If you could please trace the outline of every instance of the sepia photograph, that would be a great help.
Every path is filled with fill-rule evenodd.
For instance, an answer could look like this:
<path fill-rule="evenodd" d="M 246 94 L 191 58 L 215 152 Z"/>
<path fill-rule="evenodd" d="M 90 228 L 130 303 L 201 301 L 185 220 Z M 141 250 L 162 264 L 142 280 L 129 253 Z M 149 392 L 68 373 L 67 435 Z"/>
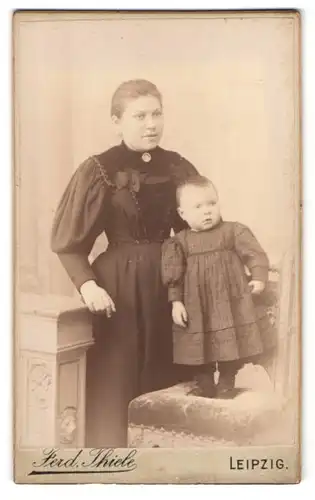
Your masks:
<path fill-rule="evenodd" d="M 301 361 L 301 224 L 302 210 L 300 13 L 294 10 L 181 12 L 135 11 L 20 11 L 13 13 L 14 194 L 14 463 L 16 483 L 297 483 L 300 479 Z"/>

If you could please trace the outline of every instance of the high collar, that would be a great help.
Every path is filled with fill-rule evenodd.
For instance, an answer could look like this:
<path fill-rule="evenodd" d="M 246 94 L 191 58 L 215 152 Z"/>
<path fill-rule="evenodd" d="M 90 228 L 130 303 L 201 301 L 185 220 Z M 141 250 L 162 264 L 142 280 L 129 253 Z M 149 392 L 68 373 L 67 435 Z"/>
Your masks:
<path fill-rule="evenodd" d="M 139 166 L 145 166 L 150 167 L 150 165 L 155 163 L 159 159 L 163 153 L 163 149 L 157 146 L 153 149 L 146 151 L 136 151 L 131 149 L 126 145 L 124 141 L 122 141 L 119 147 L 124 157 L 130 161 L 134 164 L 139 164 Z M 143 155 L 150 155 L 151 160 L 148 162 L 143 161 Z"/>
<path fill-rule="evenodd" d="M 105 151 L 99 155 L 97 155 L 100 162 L 109 173 L 115 172 L 119 170 L 134 169 L 144 173 L 158 173 L 169 174 L 169 155 L 167 151 L 158 146 L 151 150 L 142 152 L 129 149 L 123 141 L 121 143 Z M 149 153 L 151 158 L 149 162 L 144 161 L 142 157 L 144 153 Z"/>

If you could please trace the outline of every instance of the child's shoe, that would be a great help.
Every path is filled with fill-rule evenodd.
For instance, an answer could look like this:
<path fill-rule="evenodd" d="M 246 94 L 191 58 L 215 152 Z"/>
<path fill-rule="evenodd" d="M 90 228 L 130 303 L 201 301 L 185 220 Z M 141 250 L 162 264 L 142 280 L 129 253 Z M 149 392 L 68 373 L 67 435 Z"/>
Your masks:
<path fill-rule="evenodd" d="M 191 391 L 191 394 L 202 397 L 210 398 L 214 398 L 216 396 L 216 392 L 213 372 L 209 373 L 201 373 L 195 376 L 196 388 Z"/>
<path fill-rule="evenodd" d="M 233 391 L 235 387 L 235 382 L 236 374 L 234 373 L 229 373 L 221 374 L 220 372 L 219 381 L 216 387 L 216 398 L 221 399 L 228 399 L 233 397 Z"/>

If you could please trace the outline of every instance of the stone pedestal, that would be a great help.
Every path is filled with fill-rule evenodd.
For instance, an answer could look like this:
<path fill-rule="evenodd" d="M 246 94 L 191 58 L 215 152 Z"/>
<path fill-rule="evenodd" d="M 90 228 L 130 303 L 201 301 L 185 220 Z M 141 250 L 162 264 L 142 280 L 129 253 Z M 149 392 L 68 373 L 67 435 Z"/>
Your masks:
<path fill-rule="evenodd" d="M 17 299 L 15 362 L 15 378 L 16 446 L 29 448 L 54 446 L 63 447 L 85 447 L 86 351 L 93 343 L 91 314 L 78 300 L 67 297 L 53 296 L 44 296 L 25 294 Z"/>

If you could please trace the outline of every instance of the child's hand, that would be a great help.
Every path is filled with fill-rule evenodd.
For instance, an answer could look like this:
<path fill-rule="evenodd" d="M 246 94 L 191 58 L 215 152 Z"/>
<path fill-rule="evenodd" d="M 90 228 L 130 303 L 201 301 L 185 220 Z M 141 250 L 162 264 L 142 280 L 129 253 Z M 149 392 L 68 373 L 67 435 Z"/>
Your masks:
<path fill-rule="evenodd" d="M 262 293 L 265 288 L 265 283 L 261 281 L 257 280 L 252 280 L 249 282 L 249 286 L 252 294 L 254 295 L 258 295 Z"/>
<path fill-rule="evenodd" d="M 98 313 L 105 312 L 109 319 L 116 310 L 114 302 L 105 290 L 97 285 L 95 281 L 90 280 L 81 285 L 80 292 L 85 303 L 90 311 L 94 313 Z"/>
<path fill-rule="evenodd" d="M 178 301 L 174 301 L 172 304 L 172 317 L 175 324 L 177 325 L 185 328 L 187 325 L 188 317 L 187 312 L 183 303 Z"/>

